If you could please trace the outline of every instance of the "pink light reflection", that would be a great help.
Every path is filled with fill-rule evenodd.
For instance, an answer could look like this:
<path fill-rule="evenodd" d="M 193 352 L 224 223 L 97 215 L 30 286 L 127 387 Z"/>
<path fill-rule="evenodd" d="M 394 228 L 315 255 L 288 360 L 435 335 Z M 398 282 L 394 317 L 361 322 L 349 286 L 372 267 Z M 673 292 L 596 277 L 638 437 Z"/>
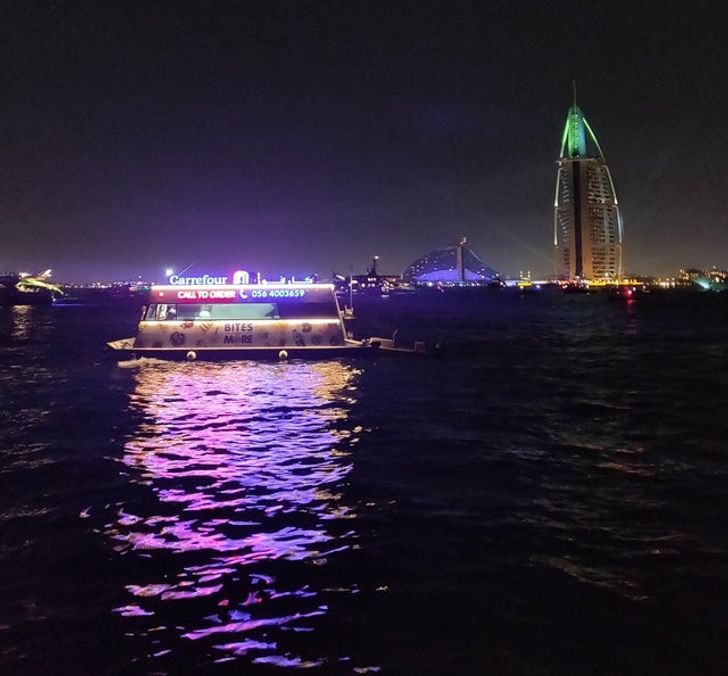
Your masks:
<path fill-rule="evenodd" d="M 295 566 L 307 560 L 319 564 L 351 547 L 354 531 L 340 525 L 357 514 L 344 501 L 341 489 L 351 468 L 350 448 L 362 430 L 347 421 L 355 400 L 357 369 L 339 362 L 264 364 L 238 363 L 218 364 L 152 363 L 138 368 L 131 406 L 144 417 L 138 431 L 126 443 L 123 459 L 138 483 L 148 488 L 156 499 L 120 505 L 114 522 L 106 528 L 117 552 L 150 556 L 150 574 L 141 582 L 125 587 L 136 603 L 117 610 L 134 616 L 171 614 L 167 626 L 177 625 L 170 604 L 197 604 L 184 609 L 185 625 L 172 633 L 193 642 L 222 634 L 245 639 L 219 642 L 214 647 L 239 657 L 251 651 L 279 650 L 274 641 L 258 641 L 249 634 L 274 628 L 326 614 L 315 588 L 278 581 L 281 563 L 270 573 L 273 561 Z M 287 654 L 262 656 L 262 662 L 290 661 L 300 665 L 307 661 Z"/>

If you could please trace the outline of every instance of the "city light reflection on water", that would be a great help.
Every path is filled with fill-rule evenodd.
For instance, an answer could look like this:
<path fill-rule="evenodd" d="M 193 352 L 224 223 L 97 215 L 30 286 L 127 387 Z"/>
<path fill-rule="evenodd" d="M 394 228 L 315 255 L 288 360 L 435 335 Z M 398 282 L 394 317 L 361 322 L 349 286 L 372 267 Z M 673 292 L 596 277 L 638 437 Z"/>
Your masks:
<path fill-rule="evenodd" d="M 14 339 L 26 339 L 30 336 L 33 325 L 33 306 L 21 306 L 13 306 L 10 308 L 12 324 L 11 337 Z"/>
<path fill-rule="evenodd" d="M 311 632 L 310 619 L 325 614 L 327 609 L 308 572 L 353 545 L 355 512 L 341 494 L 352 465 L 351 450 L 362 430 L 348 423 L 349 412 L 356 402 L 357 368 L 332 361 L 315 363 L 263 364 L 244 363 L 204 364 L 149 363 L 135 369 L 136 384 L 130 404 L 144 419 L 125 446 L 123 458 L 132 482 L 145 486 L 144 498 L 119 504 L 106 531 L 118 555 L 133 558 L 140 577 L 126 587 L 130 601 L 116 610 L 132 624 L 137 636 L 154 637 L 151 657 L 161 657 L 187 642 L 211 651 L 211 658 L 232 659 L 246 654 L 254 662 L 298 667 L 318 663 L 280 649 L 280 631 Z"/>

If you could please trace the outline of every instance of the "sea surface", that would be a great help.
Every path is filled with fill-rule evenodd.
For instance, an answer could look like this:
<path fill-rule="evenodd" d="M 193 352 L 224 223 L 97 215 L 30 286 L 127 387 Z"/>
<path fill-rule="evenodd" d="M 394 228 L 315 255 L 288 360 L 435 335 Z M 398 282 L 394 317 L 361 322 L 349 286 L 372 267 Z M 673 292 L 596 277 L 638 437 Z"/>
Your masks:
<path fill-rule="evenodd" d="M 728 661 L 728 294 L 657 294 L 627 301 L 598 296 L 532 295 L 495 291 L 467 296 L 439 294 L 365 302 L 358 309 L 358 333 L 442 342 L 448 350 L 441 358 L 393 358 L 277 363 L 166 363 L 153 360 L 136 367 L 121 367 L 103 351 L 105 341 L 134 335 L 139 310 L 101 307 L 0 308 L 0 674 L 273 674 L 304 668 L 311 674 L 726 674 Z"/>

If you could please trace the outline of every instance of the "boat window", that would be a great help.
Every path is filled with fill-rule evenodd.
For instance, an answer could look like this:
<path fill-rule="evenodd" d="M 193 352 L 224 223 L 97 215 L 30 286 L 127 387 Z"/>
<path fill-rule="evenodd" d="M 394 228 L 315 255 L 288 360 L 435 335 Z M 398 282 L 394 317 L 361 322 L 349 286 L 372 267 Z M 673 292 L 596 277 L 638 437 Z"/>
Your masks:
<path fill-rule="evenodd" d="M 160 310 L 157 316 L 160 320 L 167 319 L 173 319 L 182 321 L 209 320 L 243 320 L 266 319 L 278 319 L 279 315 L 277 305 L 272 303 L 221 304 L 180 304 L 165 306 L 160 305 Z M 167 312 L 161 311 L 163 306 Z"/>
<path fill-rule="evenodd" d="M 209 319 L 221 320 L 246 319 L 250 320 L 259 319 L 279 319 L 279 314 L 278 305 L 273 303 L 246 303 L 244 304 L 220 304 L 204 306 L 210 314 Z"/>
<path fill-rule="evenodd" d="M 294 319 L 323 318 L 338 319 L 339 315 L 335 301 L 332 299 L 331 301 L 298 303 L 292 302 L 283 302 L 279 303 L 280 319 Z"/>
<path fill-rule="evenodd" d="M 319 319 L 331 319 L 338 320 L 339 316 L 336 304 L 332 297 L 331 301 L 296 302 L 282 299 L 275 303 L 260 302 L 236 303 L 216 303 L 204 304 L 184 303 L 168 304 L 164 303 L 150 304 L 145 315 L 145 321 L 206 321 L 286 319 L 292 320 Z"/>
<path fill-rule="evenodd" d="M 163 304 L 153 304 L 148 307 L 144 320 L 149 321 L 162 321 L 166 319 L 175 319 L 175 305 L 166 304 L 162 303 Z"/>
<path fill-rule="evenodd" d="M 163 304 L 150 304 L 146 312 L 144 319 L 147 321 L 162 321 L 166 319 L 175 319 L 176 310 L 174 305 L 167 304 L 161 303 Z"/>

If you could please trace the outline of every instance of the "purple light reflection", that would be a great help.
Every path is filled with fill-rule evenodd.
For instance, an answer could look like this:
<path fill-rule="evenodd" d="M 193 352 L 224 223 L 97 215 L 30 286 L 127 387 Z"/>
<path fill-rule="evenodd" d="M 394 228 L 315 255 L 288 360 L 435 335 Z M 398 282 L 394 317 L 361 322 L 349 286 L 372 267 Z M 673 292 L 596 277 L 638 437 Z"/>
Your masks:
<path fill-rule="evenodd" d="M 357 369 L 338 362 L 271 364 L 179 364 L 154 362 L 137 368 L 131 406 L 143 415 L 143 423 L 126 444 L 123 461 L 132 471 L 133 481 L 147 487 L 153 497 L 119 505 L 106 531 L 118 555 L 134 557 L 137 580 L 126 586 L 131 601 L 116 611 L 136 622 L 136 636 L 147 636 L 146 618 L 153 614 L 155 654 L 163 656 L 185 644 L 203 645 L 211 661 L 219 661 L 221 650 L 238 659 L 254 650 L 257 661 L 291 667 L 318 662 L 286 651 L 279 633 L 282 626 L 310 630 L 310 620 L 327 612 L 318 590 L 307 583 L 311 568 L 301 563 L 326 564 L 327 558 L 351 547 L 354 531 L 347 525 L 356 513 L 343 501 L 341 489 L 351 468 L 350 449 L 361 430 L 348 424 L 348 413 L 355 401 Z"/>

